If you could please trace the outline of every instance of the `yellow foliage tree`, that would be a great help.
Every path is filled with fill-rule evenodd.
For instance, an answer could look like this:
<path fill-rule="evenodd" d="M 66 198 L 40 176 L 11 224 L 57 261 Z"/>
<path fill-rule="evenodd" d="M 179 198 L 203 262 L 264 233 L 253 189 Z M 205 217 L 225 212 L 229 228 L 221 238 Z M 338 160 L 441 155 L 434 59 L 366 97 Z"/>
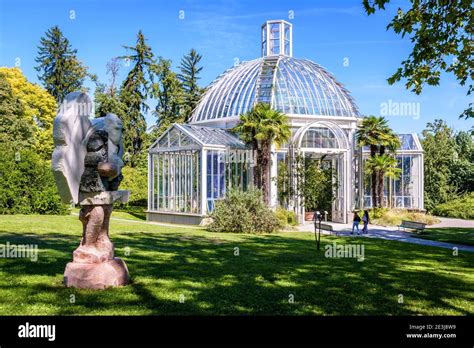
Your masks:
<path fill-rule="evenodd" d="M 0 73 L 3 73 L 11 87 L 14 95 L 19 98 L 24 108 L 25 115 L 25 119 L 30 121 L 34 128 L 34 145 L 39 155 L 45 159 L 50 159 L 53 149 L 53 141 L 52 137 L 53 121 L 56 115 L 57 109 L 57 104 L 54 98 L 44 89 L 39 85 L 29 82 L 23 74 L 21 70 L 17 68 L 0 67 Z"/>

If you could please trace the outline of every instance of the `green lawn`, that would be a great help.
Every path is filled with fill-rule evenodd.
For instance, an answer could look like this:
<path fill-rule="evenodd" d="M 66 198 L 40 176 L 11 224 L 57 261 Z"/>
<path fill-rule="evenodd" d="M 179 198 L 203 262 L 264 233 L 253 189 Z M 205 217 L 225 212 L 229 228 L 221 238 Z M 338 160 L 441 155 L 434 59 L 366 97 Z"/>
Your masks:
<path fill-rule="evenodd" d="M 430 228 L 423 231 L 423 232 L 413 236 L 420 238 L 439 241 L 459 244 L 470 245 L 474 246 L 474 228 Z"/>
<path fill-rule="evenodd" d="M 146 212 L 145 214 L 146 207 L 130 206 L 128 207 L 118 208 L 114 208 L 113 210 L 113 214 L 114 218 L 125 219 L 139 221 L 146 221 Z M 81 209 L 77 208 L 72 208 L 70 213 L 78 215 Z"/>
<path fill-rule="evenodd" d="M 28 259 L 0 259 L 0 315 L 135 315 L 208 314 L 369 315 L 462 315 L 474 313 L 474 253 L 462 253 L 454 257 L 451 250 L 391 241 L 364 238 L 322 237 L 323 248 L 328 243 L 363 243 L 365 247 L 365 260 L 325 258 L 323 251 L 316 252 L 313 234 L 292 232 L 269 235 L 248 235 L 211 233 L 198 229 L 171 228 L 131 221 L 111 221 L 111 235 L 116 247 L 116 254 L 126 261 L 134 282 L 129 286 L 98 291 L 63 288 L 62 281 L 64 269 L 80 239 L 81 225 L 76 216 L 0 216 L 0 243 L 38 244 L 40 250 L 38 262 L 33 262 Z M 240 256 L 234 256 L 235 248 L 239 248 Z M 290 295 L 294 296 L 294 303 L 289 302 Z M 124 256 L 128 246 L 129 256 Z M 72 294 L 76 303 L 71 303 Z"/>

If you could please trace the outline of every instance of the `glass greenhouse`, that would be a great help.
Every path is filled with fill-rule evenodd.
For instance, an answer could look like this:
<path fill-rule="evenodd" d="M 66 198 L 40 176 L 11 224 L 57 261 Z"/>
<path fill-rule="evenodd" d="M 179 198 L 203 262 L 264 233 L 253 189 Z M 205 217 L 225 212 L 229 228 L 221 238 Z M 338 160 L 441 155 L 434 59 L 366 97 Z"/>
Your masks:
<path fill-rule="evenodd" d="M 248 150 L 243 142 L 235 136 L 224 130 L 208 127 L 189 125 L 174 124 L 149 148 L 149 195 L 148 199 L 149 211 L 159 215 L 160 221 L 190 223 L 199 223 L 201 219 L 208 211 L 212 211 L 216 200 L 223 198 L 227 188 L 234 187 L 246 189 L 251 179 L 252 171 L 252 151 Z"/>
<path fill-rule="evenodd" d="M 290 169 L 290 186 L 297 187 L 300 180 L 295 174 L 297 158 L 303 157 L 323 161 L 334 173 L 335 186 L 330 216 L 333 221 L 348 222 L 353 210 L 371 206 L 370 182 L 363 174 L 363 164 L 369 153 L 355 145 L 355 132 L 361 119 L 358 109 L 348 90 L 321 66 L 309 60 L 293 58 L 293 31 L 291 23 L 281 20 L 266 22 L 261 29 L 261 58 L 239 64 L 226 71 L 209 85 L 194 111 L 188 124 L 173 124 L 149 149 L 149 177 L 148 220 L 199 224 L 214 207 L 216 201 L 223 198 L 227 189 L 231 187 L 247 188 L 252 183 L 254 161 L 252 151 L 236 136 L 228 131 L 240 120 L 240 115 L 250 110 L 259 102 L 267 103 L 288 115 L 292 130 L 291 140 L 279 148 L 272 147 L 269 191 L 272 206 L 281 205 L 296 212 L 302 221 L 306 208 L 297 194 L 282 202 L 277 187 L 278 168 L 284 162 Z M 423 210 L 423 152 L 416 134 L 401 135 L 402 146 L 396 154 L 402 174 L 398 180 L 386 180 L 386 202 L 394 206 Z"/>
<path fill-rule="evenodd" d="M 424 208 L 423 195 L 423 151 L 419 140 L 416 134 L 400 134 L 401 146 L 396 155 L 398 167 L 401 171 L 400 177 L 396 179 L 386 178 L 384 189 L 384 205 L 398 208 L 415 209 L 420 210 Z M 371 181 L 369 176 L 364 179 L 364 196 L 363 207 L 372 207 L 372 198 L 370 192 Z M 369 157 L 369 152 L 368 148 L 363 148 L 363 155 L 364 160 Z"/>

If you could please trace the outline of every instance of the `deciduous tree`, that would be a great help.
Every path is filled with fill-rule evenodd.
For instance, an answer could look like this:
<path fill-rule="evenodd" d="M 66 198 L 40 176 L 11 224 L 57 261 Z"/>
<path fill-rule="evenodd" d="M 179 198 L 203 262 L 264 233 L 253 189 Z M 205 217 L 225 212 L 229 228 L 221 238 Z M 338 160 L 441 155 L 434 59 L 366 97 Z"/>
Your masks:
<path fill-rule="evenodd" d="M 437 205 L 445 202 L 451 198 L 455 198 L 456 190 L 449 179 L 450 175 L 450 166 L 456 157 L 454 134 L 452 129 L 442 120 L 436 120 L 427 124 L 426 129 L 422 131 L 423 138 L 421 142 L 424 152 L 424 187 L 425 205 L 428 210 L 432 209 Z"/>
<path fill-rule="evenodd" d="M 25 116 L 25 110 L 19 98 L 15 96 L 8 80 L 4 73 L 0 71 L 0 145 L 6 146 L 11 149 L 21 150 L 23 148 L 31 148 L 33 145 L 33 137 L 34 131 L 32 126 Z"/>
<path fill-rule="evenodd" d="M 22 108 L 22 120 L 30 125 L 33 132 L 30 140 L 40 157 L 44 159 L 50 159 L 53 148 L 53 142 L 52 135 L 53 121 L 57 112 L 57 104 L 53 97 L 44 89 L 38 85 L 29 82 L 19 68 L 11 68 L 1 67 L 0 71 L 9 83 L 14 97 L 19 100 Z"/>
<path fill-rule="evenodd" d="M 439 84 L 441 72 L 453 73 L 462 87 L 468 82 L 467 95 L 471 94 L 473 90 L 474 68 L 473 45 L 472 40 L 474 32 L 474 20 L 472 0 L 410 0 L 405 10 L 399 7 L 397 13 L 388 25 L 386 29 L 392 29 L 403 37 L 408 35 L 413 44 L 413 48 L 407 59 L 402 62 L 402 66 L 388 79 L 389 84 L 393 84 L 403 78 L 407 80 L 405 87 L 417 94 L 421 93 L 425 84 L 434 86 Z M 391 0 L 363 0 L 363 5 L 367 14 L 373 14 L 377 10 L 384 10 Z M 471 102 L 468 108 L 462 113 L 461 117 L 470 118 L 474 117 L 473 105 Z"/>

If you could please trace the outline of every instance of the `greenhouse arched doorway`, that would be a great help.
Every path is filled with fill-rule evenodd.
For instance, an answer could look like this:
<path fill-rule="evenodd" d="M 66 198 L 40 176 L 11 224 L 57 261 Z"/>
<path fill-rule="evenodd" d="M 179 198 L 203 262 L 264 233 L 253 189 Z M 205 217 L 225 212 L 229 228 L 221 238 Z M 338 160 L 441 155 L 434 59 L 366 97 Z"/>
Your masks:
<path fill-rule="evenodd" d="M 302 127 L 296 132 L 290 145 L 292 154 L 293 162 L 298 157 L 300 158 L 324 161 L 332 170 L 333 174 L 333 198 L 331 204 L 331 209 L 328 213 L 331 221 L 336 222 L 346 223 L 350 209 L 351 196 L 349 190 L 352 178 L 350 170 L 350 153 L 349 142 L 346 133 L 337 124 L 327 121 L 318 121 L 306 125 Z M 295 200 L 296 208 L 299 216 L 304 217 L 306 208 L 300 192 Z"/>

